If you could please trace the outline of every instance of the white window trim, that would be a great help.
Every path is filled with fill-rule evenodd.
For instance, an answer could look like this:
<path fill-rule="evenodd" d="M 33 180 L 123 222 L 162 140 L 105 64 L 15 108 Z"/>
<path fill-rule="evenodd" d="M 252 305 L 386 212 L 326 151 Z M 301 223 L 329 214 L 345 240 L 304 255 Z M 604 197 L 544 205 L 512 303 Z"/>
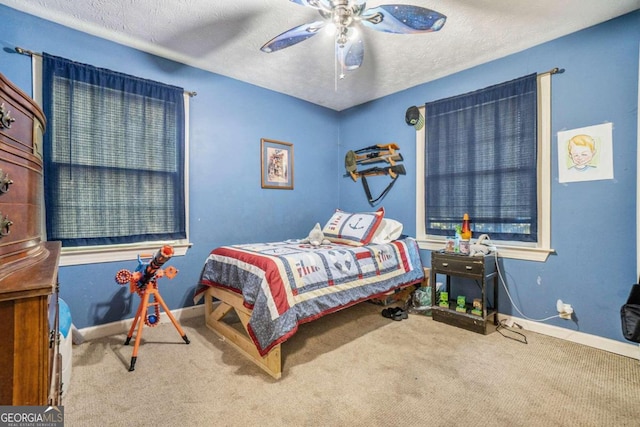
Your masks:
<path fill-rule="evenodd" d="M 185 120 L 184 124 L 185 134 L 184 167 L 185 199 L 185 224 L 187 239 L 168 241 L 145 242 L 130 244 L 107 245 L 80 247 L 64 247 L 61 251 L 59 265 L 64 266 L 134 260 L 141 256 L 153 256 L 163 245 L 169 245 L 173 247 L 175 256 L 183 256 L 192 245 L 189 239 L 189 131 L 189 109 L 190 93 L 184 92 L 184 110 Z M 38 55 L 32 55 L 33 97 L 37 104 L 42 106 L 42 57 Z M 46 232 L 46 225 L 45 220 L 46 216 L 44 199 L 41 203 L 43 211 L 41 229 Z"/>
<path fill-rule="evenodd" d="M 170 245 L 174 250 L 173 256 L 183 256 L 193 244 L 181 240 L 179 241 L 168 241 L 148 242 L 133 244 L 128 244 L 67 248 L 62 248 L 59 265 L 64 266 L 90 264 L 121 261 L 134 260 L 139 256 L 146 258 L 154 256 L 161 247 L 165 245 Z"/>
<path fill-rule="evenodd" d="M 551 179 L 551 73 L 538 74 L 538 171 L 538 185 L 540 190 L 538 194 L 538 231 L 539 241 L 534 246 L 512 242 L 493 241 L 500 257 L 532 261 L 545 262 L 549 255 L 555 252 L 551 247 L 551 193 L 550 189 Z M 425 141 L 426 125 L 416 132 L 416 236 L 420 249 L 431 250 L 442 250 L 445 245 L 445 237 L 427 235 L 424 222 L 425 212 L 425 187 L 424 183 L 425 169 Z M 423 117 L 426 109 L 422 105 L 419 109 Z"/>

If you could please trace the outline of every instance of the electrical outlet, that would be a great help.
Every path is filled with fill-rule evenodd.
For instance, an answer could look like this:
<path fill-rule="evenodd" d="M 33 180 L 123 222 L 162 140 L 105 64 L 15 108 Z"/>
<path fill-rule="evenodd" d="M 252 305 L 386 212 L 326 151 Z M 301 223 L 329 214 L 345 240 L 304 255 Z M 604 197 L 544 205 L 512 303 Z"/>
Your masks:
<path fill-rule="evenodd" d="M 559 314 L 560 318 L 565 319 L 571 319 L 573 312 L 573 307 L 569 304 L 563 302 L 562 300 L 558 299 L 557 301 L 556 308 Z"/>

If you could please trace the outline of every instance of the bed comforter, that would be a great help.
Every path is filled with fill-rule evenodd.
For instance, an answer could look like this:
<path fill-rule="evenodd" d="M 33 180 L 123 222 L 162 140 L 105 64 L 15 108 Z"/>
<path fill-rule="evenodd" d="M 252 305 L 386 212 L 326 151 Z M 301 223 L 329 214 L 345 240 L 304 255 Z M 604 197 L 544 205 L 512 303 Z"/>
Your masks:
<path fill-rule="evenodd" d="M 387 244 L 356 247 L 340 244 L 324 245 L 318 248 L 295 241 L 236 245 L 220 247 L 212 251 L 205 262 L 193 301 L 198 302 L 209 286 L 221 287 L 242 295 L 246 307 L 252 309 L 252 315 L 247 329 L 260 354 L 264 356 L 274 346 L 283 342 L 294 334 L 300 324 L 401 287 L 419 283 L 424 277 L 417 242 L 411 238 L 404 238 Z"/>

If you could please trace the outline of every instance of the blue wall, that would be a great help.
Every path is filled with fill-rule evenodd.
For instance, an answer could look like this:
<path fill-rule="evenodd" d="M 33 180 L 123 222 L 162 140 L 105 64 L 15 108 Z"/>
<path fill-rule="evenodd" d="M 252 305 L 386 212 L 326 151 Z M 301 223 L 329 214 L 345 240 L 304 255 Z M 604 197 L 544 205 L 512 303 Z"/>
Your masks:
<path fill-rule="evenodd" d="M 173 257 L 169 264 L 179 269 L 176 279 L 158 281 L 163 298 L 171 309 L 192 305 L 192 296 L 203 264 L 211 249 L 219 245 L 255 241 L 271 241 L 306 236 L 316 222 L 324 222 L 338 205 L 338 187 L 343 165 L 337 161 L 339 134 L 339 116 L 337 112 L 242 82 L 169 61 L 0 6 L 0 48 L 0 72 L 27 93 L 31 94 L 31 58 L 13 52 L 15 45 L 38 52 L 46 52 L 74 60 L 179 86 L 198 93 L 190 101 L 190 236 L 193 246 L 184 257 Z M 140 299 L 115 283 L 115 273 L 121 269 L 134 269 L 138 263 L 131 261 L 67 267 L 60 268 L 61 297 L 69 304 L 75 326 L 80 328 L 134 317 Z M 294 190 L 265 190 L 261 188 L 260 165 L 260 141 L 261 137 L 294 143 Z"/>
<path fill-rule="evenodd" d="M 0 72 L 29 94 L 31 90 L 30 58 L 11 52 L 17 46 L 184 87 L 199 92 L 191 101 L 190 210 L 191 240 L 194 244 L 185 257 L 175 257 L 169 262 L 181 271 L 175 280 L 160 282 L 163 297 L 172 309 L 188 306 L 204 260 L 213 247 L 233 243 L 276 240 L 305 236 L 314 223 L 325 221 L 336 206 L 348 210 L 370 210 L 360 183 L 343 177 L 344 152 L 376 143 L 396 142 L 401 146 L 407 175 L 400 178 L 383 203 L 388 216 L 404 222 L 406 234 L 415 235 L 415 131 L 403 122 L 406 107 L 473 90 L 531 73 L 562 67 L 566 72 L 552 77 L 552 136 L 552 246 L 557 252 L 544 263 L 503 260 L 505 280 L 519 308 L 529 317 L 540 318 L 555 314 L 555 301 L 559 298 L 575 306 L 577 322 L 554 319 L 547 323 L 621 341 L 619 309 L 636 279 L 636 172 L 638 81 L 638 53 L 640 37 L 640 11 L 536 47 L 339 113 L 261 88 L 153 56 L 0 6 L 0 19 L 4 26 L 0 38 Z M 135 261 L 60 268 L 61 295 L 70 307 L 75 325 L 80 328 L 133 317 L 139 301 L 113 282 L 115 273 L 122 268 L 133 269 Z M 614 180 L 558 184 L 556 132 L 611 121 L 614 126 Z M 259 142 L 262 137 L 295 143 L 295 190 L 264 190 L 260 189 Z M 519 316 L 501 291 L 500 311 Z M 382 178 L 371 178 L 372 193 L 377 194 L 388 183 Z M 429 266 L 429 252 L 423 251 L 423 260 Z"/>
<path fill-rule="evenodd" d="M 556 315 L 556 300 L 560 299 L 574 305 L 576 322 L 552 318 L 550 324 L 622 341 L 619 310 L 627 298 L 631 284 L 636 282 L 636 203 L 638 76 L 640 37 L 640 11 L 625 16 L 504 58 L 341 112 L 342 152 L 379 142 L 399 142 L 409 175 L 400 178 L 383 204 L 388 216 L 403 221 L 407 234 L 415 235 L 415 130 L 403 122 L 407 107 L 467 92 L 536 72 L 544 72 L 556 67 L 565 68 L 565 73 L 552 76 L 552 247 L 557 251 L 543 263 L 503 259 L 502 266 L 506 284 L 519 309 L 528 317 L 538 319 Z M 597 124 L 613 122 L 614 180 L 558 184 L 557 132 Z M 340 183 L 340 207 L 355 211 L 370 209 L 360 184 L 345 178 Z M 522 317 L 512 306 L 501 287 L 499 302 L 500 312 Z M 372 193 L 377 194 L 386 184 L 386 180 L 380 179 Z M 430 265 L 430 252 L 422 251 L 424 265 Z"/>

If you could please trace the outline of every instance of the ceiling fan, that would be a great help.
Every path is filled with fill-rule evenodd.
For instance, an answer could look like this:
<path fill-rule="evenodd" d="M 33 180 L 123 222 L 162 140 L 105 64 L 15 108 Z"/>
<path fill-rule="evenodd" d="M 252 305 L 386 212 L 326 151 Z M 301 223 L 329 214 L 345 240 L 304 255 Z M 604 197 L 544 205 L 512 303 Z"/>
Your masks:
<path fill-rule="evenodd" d="M 395 4 L 366 8 L 366 0 L 289 0 L 297 4 L 317 9 L 322 19 L 292 28 L 269 41 L 260 48 L 264 52 L 271 53 L 296 44 L 305 40 L 317 34 L 324 28 L 328 28 L 335 33 L 335 43 L 336 61 L 340 64 L 341 70 L 340 78 L 344 78 L 344 72 L 355 70 L 361 66 L 364 58 L 364 43 L 359 31 L 360 25 L 387 33 L 408 34 L 438 31 L 444 26 L 447 17 L 435 11 L 413 5 Z"/>

